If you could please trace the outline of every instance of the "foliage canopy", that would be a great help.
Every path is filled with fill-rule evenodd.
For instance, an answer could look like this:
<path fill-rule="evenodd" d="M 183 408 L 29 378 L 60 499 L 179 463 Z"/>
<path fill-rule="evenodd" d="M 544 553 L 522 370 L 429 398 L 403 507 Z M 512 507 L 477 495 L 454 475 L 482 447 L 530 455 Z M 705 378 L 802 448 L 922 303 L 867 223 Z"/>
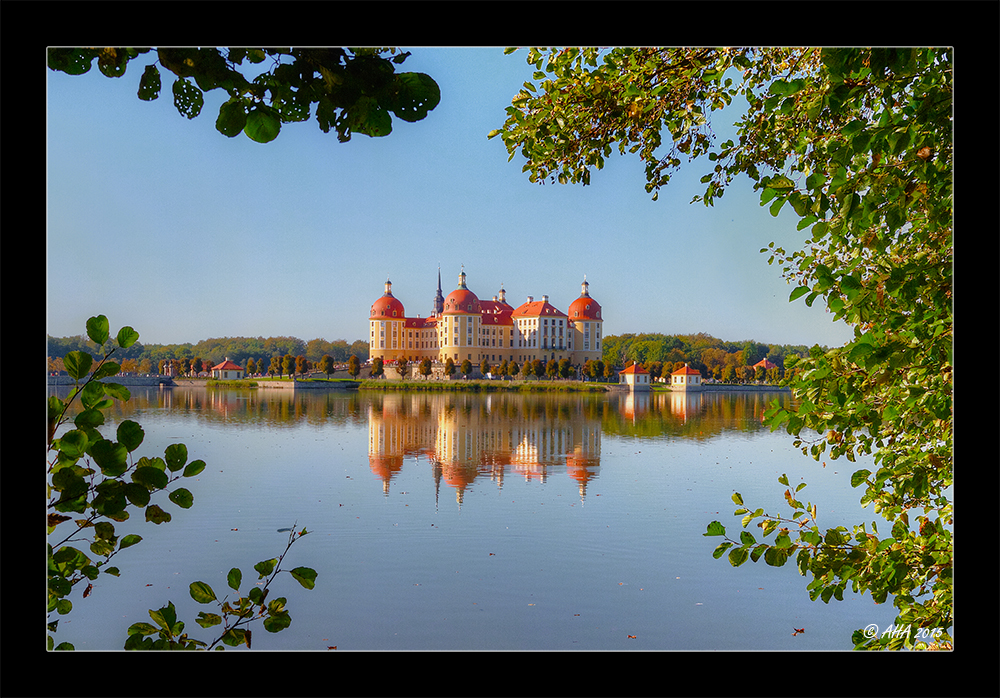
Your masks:
<path fill-rule="evenodd" d="M 191 120 L 201 113 L 207 90 L 222 89 L 230 96 L 220 107 L 215 129 L 230 138 L 242 132 L 254 141 L 264 143 L 274 140 L 285 123 L 308 121 L 313 115 L 324 134 L 334 130 L 340 142 L 347 142 L 355 132 L 374 137 L 388 135 L 392 130 L 392 116 L 410 122 L 422 120 L 440 101 L 440 88 L 430 76 L 414 72 L 395 73 L 395 68 L 411 54 L 392 48 L 195 48 L 89 47 L 48 49 L 48 68 L 76 76 L 90 71 L 96 58 L 99 71 L 108 78 L 122 78 L 130 62 L 155 50 L 155 61 L 144 66 L 137 90 L 138 99 L 151 102 L 160 96 L 162 85 L 161 68 L 174 75 L 171 90 L 174 105 L 181 115 Z"/>
<path fill-rule="evenodd" d="M 805 454 L 852 460 L 859 454 L 873 454 L 876 471 L 855 471 L 851 485 L 865 488 L 860 501 L 891 523 L 890 533 L 865 528 L 819 530 L 814 508 L 785 493 L 793 514 L 790 520 L 739 505 L 744 529 L 757 517 L 765 536 L 781 530 L 773 545 L 758 543 L 748 531 L 725 543 L 732 565 L 760 559 L 777 566 L 794 554 L 801 573 L 815 576 L 809 587 L 812 598 L 840 598 L 847 584 L 882 603 L 892 594 L 900 624 L 913 629 L 902 637 L 868 638 L 859 631 L 853 637 L 856 648 L 914 647 L 919 629 L 936 629 L 936 639 L 949 644 L 952 621 L 952 319 L 952 51 L 945 48 L 639 48 L 528 49 L 527 60 L 537 70 L 511 102 L 504 125 L 488 134 L 502 139 L 512 159 L 520 152 L 530 181 L 586 184 L 613 151 L 638 155 L 645 165 L 646 191 L 655 196 L 686 160 L 707 157 L 710 170 L 702 177 L 705 193 L 695 198 L 710 206 L 739 175 L 746 175 L 774 217 L 787 205 L 799 217 L 804 247 L 790 252 L 771 244 L 761 249 L 792 286 L 789 301 L 824 302 L 830 314 L 854 327 L 854 337 L 841 348 L 812 350 L 794 364 L 796 407 L 771 409 L 766 417 L 773 429 L 785 427 Z M 711 114 L 735 104 L 739 97 L 747 106 L 735 122 L 738 138 L 718 143 L 711 126 Z M 706 535 L 725 535 L 725 527 L 714 521 Z M 797 524 L 797 531 L 780 528 L 782 520 Z"/>

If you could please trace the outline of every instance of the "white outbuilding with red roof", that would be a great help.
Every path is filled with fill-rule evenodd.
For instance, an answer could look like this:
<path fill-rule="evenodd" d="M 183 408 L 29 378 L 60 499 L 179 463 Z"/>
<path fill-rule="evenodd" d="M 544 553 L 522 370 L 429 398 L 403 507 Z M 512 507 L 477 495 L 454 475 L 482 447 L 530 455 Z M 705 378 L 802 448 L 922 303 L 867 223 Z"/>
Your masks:
<path fill-rule="evenodd" d="M 671 381 L 670 385 L 672 390 L 691 391 L 698 391 L 702 390 L 701 377 L 700 371 L 696 369 L 690 368 L 686 362 L 683 367 L 678 369 L 671 373 Z"/>
<path fill-rule="evenodd" d="M 211 368 L 212 377 L 218 379 L 242 379 L 244 375 L 244 368 L 231 361 L 226 356 L 225 361 Z"/>

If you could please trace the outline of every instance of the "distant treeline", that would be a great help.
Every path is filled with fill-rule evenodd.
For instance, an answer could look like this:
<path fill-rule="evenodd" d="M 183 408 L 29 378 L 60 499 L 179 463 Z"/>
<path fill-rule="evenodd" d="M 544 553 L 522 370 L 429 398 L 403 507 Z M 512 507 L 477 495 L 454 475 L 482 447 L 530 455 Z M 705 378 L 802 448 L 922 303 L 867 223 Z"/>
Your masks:
<path fill-rule="evenodd" d="M 740 369 L 751 366 L 766 358 L 778 367 L 779 374 L 783 375 L 785 356 L 792 354 L 802 357 L 808 355 L 809 347 L 802 345 L 781 345 L 760 343 L 753 340 L 727 341 L 702 333 L 682 335 L 650 334 L 636 334 L 610 335 L 603 339 L 603 362 L 623 367 L 635 362 L 657 374 L 668 374 L 685 363 L 701 372 L 703 377 L 726 381 L 741 380 Z"/>
<path fill-rule="evenodd" d="M 269 363 L 271 358 L 289 355 L 293 357 L 302 356 L 316 364 L 327 354 L 336 362 L 345 362 L 354 354 L 363 362 L 368 360 L 369 343 L 360 339 L 349 344 L 344 340 L 328 341 L 324 339 L 313 339 L 307 342 L 295 337 L 226 337 L 205 339 L 195 344 L 143 344 L 138 342 L 126 349 L 116 351 L 113 359 L 119 363 L 130 358 L 143 368 L 137 368 L 141 372 L 156 372 L 163 361 L 179 360 L 193 362 L 197 359 L 209 367 L 218 364 L 227 359 L 245 367 L 248 360 Z M 85 335 L 71 337 L 56 338 L 49 336 L 47 340 L 47 352 L 50 362 L 60 359 L 70 351 L 79 350 L 98 356 L 103 350 Z"/>
<path fill-rule="evenodd" d="M 658 333 L 611 335 L 604 338 L 603 362 L 621 368 L 637 362 L 658 375 L 667 374 L 686 363 L 701 372 L 703 377 L 727 381 L 741 379 L 740 369 L 755 364 L 765 358 L 777 366 L 783 375 L 785 357 L 790 354 L 807 356 L 810 348 L 804 345 L 781 345 L 760 343 L 753 340 L 727 341 L 705 334 L 667 335 Z M 157 372 L 164 361 L 186 361 L 189 366 L 198 358 L 206 369 L 227 359 L 245 367 L 251 358 L 256 365 L 269 364 L 272 357 L 303 357 L 315 365 L 327 354 L 337 363 L 346 362 L 353 354 L 363 362 L 369 358 L 369 343 L 361 339 L 349 344 L 344 340 L 311 339 L 307 342 L 295 337 L 232 337 L 204 339 L 195 344 L 144 344 L 137 342 L 129 348 L 116 351 L 114 358 L 120 363 L 132 358 L 128 365 L 141 372 Z M 48 337 L 48 358 L 53 364 L 71 351 L 78 350 L 98 356 L 103 350 L 84 335 L 69 337 Z"/>

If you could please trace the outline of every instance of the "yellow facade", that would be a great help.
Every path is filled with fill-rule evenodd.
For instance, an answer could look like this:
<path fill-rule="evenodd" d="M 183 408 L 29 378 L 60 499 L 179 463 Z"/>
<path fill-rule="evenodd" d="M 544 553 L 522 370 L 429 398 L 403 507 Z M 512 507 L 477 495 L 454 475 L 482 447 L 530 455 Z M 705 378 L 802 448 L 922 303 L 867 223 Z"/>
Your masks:
<path fill-rule="evenodd" d="M 434 309 L 428 318 L 406 318 L 402 303 L 391 294 L 391 282 L 386 282 L 384 295 L 373 304 L 370 315 L 370 359 L 381 358 L 384 364 L 393 364 L 401 358 L 416 364 L 425 359 L 441 364 L 450 359 L 458 365 L 467 360 L 477 367 L 485 360 L 493 367 L 503 362 L 556 361 L 567 359 L 575 366 L 602 357 L 602 318 L 600 305 L 589 296 L 588 283 L 584 280 L 580 297 L 572 303 L 568 314 L 550 304 L 546 295 L 538 302 L 532 297 L 516 309 L 507 302 L 504 288 L 491 300 L 481 300 L 468 288 L 464 269 L 459 276 L 459 286 L 444 299 L 441 293 L 440 281 Z"/>

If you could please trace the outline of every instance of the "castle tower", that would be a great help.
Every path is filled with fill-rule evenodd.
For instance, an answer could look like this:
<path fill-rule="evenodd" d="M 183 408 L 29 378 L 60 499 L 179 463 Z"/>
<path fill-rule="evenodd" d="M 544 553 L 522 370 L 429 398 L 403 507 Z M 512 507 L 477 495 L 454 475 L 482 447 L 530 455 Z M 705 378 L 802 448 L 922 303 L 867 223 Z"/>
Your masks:
<path fill-rule="evenodd" d="M 382 358 L 384 362 L 393 361 L 404 355 L 403 350 L 403 335 L 405 320 L 403 304 L 393 296 L 391 289 L 391 281 L 387 279 L 385 283 L 383 296 L 375 301 L 371 306 L 370 315 L 369 355 L 371 359 Z"/>
<path fill-rule="evenodd" d="M 573 362 L 582 366 L 587 360 L 596 360 L 602 358 L 603 353 L 602 332 L 603 321 L 600 304 L 589 295 L 589 285 L 585 275 L 581 287 L 581 294 L 569 307 L 568 318 L 573 327 L 573 343 L 574 355 Z"/>
<path fill-rule="evenodd" d="M 443 361 L 451 357 L 457 364 L 468 358 L 475 366 L 481 361 L 480 350 L 480 338 L 481 306 L 478 297 L 467 287 L 464 266 L 459 276 L 459 286 L 445 298 L 441 322 L 439 323 L 440 349 L 439 361 Z"/>

